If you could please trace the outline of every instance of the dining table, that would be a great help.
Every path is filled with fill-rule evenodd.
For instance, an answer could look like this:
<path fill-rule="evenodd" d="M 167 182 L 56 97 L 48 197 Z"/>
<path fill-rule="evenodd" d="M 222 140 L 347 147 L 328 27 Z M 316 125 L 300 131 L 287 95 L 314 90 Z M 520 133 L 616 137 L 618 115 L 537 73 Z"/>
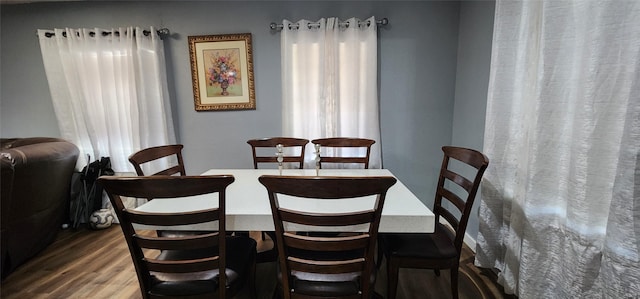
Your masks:
<path fill-rule="evenodd" d="M 225 213 L 226 211 L 226 231 L 273 231 L 274 227 L 269 198 L 267 190 L 257 179 L 263 175 L 360 177 L 373 176 L 394 176 L 398 181 L 388 189 L 382 211 L 379 232 L 386 233 L 429 233 L 434 231 L 435 225 L 435 214 L 396 177 L 387 169 L 234 169 L 210 169 L 201 175 L 234 175 L 235 181 L 226 188 Z M 156 198 L 134 209 L 144 212 L 167 213 L 185 212 L 217 207 L 217 193 L 180 198 Z M 363 208 L 365 204 L 370 204 L 371 200 L 366 198 L 341 200 L 339 205 L 325 205 L 321 200 L 313 202 L 279 196 L 281 202 L 287 203 L 295 207 L 312 212 L 323 213 L 341 212 Z M 217 221 L 205 224 L 176 226 L 171 227 L 172 230 L 217 230 Z M 341 231 L 361 231 L 367 228 L 335 228 Z M 159 229 L 159 228 L 142 226 L 141 229 Z M 304 228 L 309 232 L 315 228 Z"/>

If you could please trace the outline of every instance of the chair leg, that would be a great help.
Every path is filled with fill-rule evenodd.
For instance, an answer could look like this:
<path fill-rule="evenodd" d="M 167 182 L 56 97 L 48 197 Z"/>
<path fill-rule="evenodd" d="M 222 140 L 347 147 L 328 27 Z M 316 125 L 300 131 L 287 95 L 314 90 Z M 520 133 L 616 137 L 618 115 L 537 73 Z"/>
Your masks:
<path fill-rule="evenodd" d="M 254 257 L 254 262 L 252 266 L 253 269 L 250 271 L 252 271 L 249 278 L 250 286 L 249 285 L 250 291 L 250 298 L 254 298 L 253 299 L 257 298 L 257 294 L 256 273 L 256 266 L 255 259 Z"/>
<path fill-rule="evenodd" d="M 274 299 L 281 299 L 282 297 L 283 296 L 279 293 L 277 287 L 275 291 L 274 289 L 274 291 L 271 298 Z"/>
<path fill-rule="evenodd" d="M 388 283 L 387 290 L 387 299 L 395 299 L 396 297 L 398 284 L 399 274 L 399 264 L 393 257 L 389 256 L 387 258 L 387 279 Z"/>
<path fill-rule="evenodd" d="M 451 286 L 452 298 L 454 299 L 458 299 L 458 276 L 459 270 L 458 272 L 459 267 L 460 266 L 456 264 L 455 266 L 450 269 L 451 275 Z"/>
<path fill-rule="evenodd" d="M 285 297 L 283 290 L 280 285 L 279 282 L 277 286 L 276 284 L 276 287 L 272 295 L 272 299 L 284 299 Z"/>
<path fill-rule="evenodd" d="M 378 242 L 377 251 L 376 268 L 376 270 L 379 270 L 382 264 L 382 261 L 384 253 L 381 247 Z"/>

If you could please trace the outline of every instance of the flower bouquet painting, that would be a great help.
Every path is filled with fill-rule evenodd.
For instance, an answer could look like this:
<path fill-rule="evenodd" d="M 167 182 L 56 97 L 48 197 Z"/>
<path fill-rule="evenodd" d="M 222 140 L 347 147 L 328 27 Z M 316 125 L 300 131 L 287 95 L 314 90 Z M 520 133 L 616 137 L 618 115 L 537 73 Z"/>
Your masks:
<path fill-rule="evenodd" d="M 193 87 L 194 101 L 196 111 L 222 110 L 239 110 L 256 109 L 256 105 L 253 68 L 251 33 L 240 33 L 236 34 L 208 35 L 188 36 Z"/>
<path fill-rule="evenodd" d="M 232 48 L 230 49 L 220 49 L 204 50 L 204 55 L 206 63 L 205 68 L 205 72 L 207 80 L 207 96 L 211 97 L 220 96 L 242 96 L 242 91 L 241 82 L 242 76 L 239 70 L 240 60 L 240 50 L 237 48 Z"/>

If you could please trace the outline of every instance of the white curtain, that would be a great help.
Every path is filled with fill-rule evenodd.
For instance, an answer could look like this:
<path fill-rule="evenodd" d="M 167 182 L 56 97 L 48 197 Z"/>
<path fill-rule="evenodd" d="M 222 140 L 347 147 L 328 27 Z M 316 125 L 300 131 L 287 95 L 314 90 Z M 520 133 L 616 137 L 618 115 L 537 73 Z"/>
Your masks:
<path fill-rule="evenodd" d="M 521 298 L 637 298 L 640 290 L 640 1 L 505 1 L 497 0 L 496 7 L 484 150 L 492 161 L 483 181 L 476 265 L 500 270 L 499 280 L 507 293 L 515 293 Z"/>
<path fill-rule="evenodd" d="M 311 139 L 329 137 L 356 137 L 373 139 L 377 142 L 371 147 L 370 168 L 381 168 L 379 116 L 377 86 L 377 29 L 375 17 L 362 21 L 354 18 L 344 21 L 334 18 L 323 18 L 316 22 L 301 20 L 295 23 L 284 19 L 281 37 L 283 107 L 282 116 L 283 136 Z M 305 167 L 314 167 L 314 148 L 309 144 L 306 152 Z"/>
<path fill-rule="evenodd" d="M 62 137 L 76 144 L 80 150 L 80 157 L 77 166 L 80 170 L 87 162 L 87 154 L 94 160 L 104 156 L 110 156 L 113 169 L 117 172 L 133 172 L 133 168 L 127 160 L 128 156 L 136 151 L 147 147 L 175 143 L 175 137 L 168 93 L 163 42 L 153 27 L 147 30 L 149 34 L 143 34 L 143 28 L 129 27 L 107 30 L 97 28 L 91 29 L 72 29 L 38 30 L 43 60 L 55 111 Z M 45 35 L 53 32 L 55 36 L 49 37 Z"/>

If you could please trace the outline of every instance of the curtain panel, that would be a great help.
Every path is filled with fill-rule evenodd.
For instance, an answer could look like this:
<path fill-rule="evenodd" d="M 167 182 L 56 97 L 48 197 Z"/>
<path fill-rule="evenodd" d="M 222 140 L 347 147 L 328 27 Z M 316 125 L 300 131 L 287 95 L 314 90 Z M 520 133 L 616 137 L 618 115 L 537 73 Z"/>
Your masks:
<path fill-rule="evenodd" d="M 294 22 L 283 20 L 283 28 L 281 35 L 282 88 L 283 96 L 282 124 L 284 136 L 311 139 L 330 137 L 357 137 L 377 140 L 371 149 L 370 168 L 381 168 L 381 160 L 377 76 L 377 29 L 375 17 L 362 21 L 354 17 L 343 22 L 336 18 L 323 18 L 316 22 L 305 20 Z M 305 167 L 314 168 L 315 149 L 310 143 L 305 153 Z M 358 148 L 350 151 L 363 151 Z"/>
<path fill-rule="evenodd" d="M 514 293 L 523 298 L 636 298 L 640 292 L 640 20 L 640 1 L 504 1 L 498 0 L 496 7 L 484 150 L 492 162 L 485 175 L 481 189 L 480 224 L 477 245 L 476 266 L 499 269 L 499 281 L 508 293 Z"/>
<path fill-rule="evenodd" d="M 149 28 L 150 34 L 144 36 L 142 28 L 129 27 L 109 30 L 96 28 L 90 29 L 54 29 L 52 38 L 45 35 L 52 30 L 37 30 L 46 74 L 55 112 L 62 137 L 78 145 L 81 154 L 77 166 L 78 170 L 88 163 L 87 157 L 93 160 L 110 155 L 113 169 L 117 172 L 133 172 L 133 168 L 128 161 L 128 156 L 138 150 L 153 146 L 175 143 L 175 136 L 167 86 L 163 42 L 153 27 Z"/>

